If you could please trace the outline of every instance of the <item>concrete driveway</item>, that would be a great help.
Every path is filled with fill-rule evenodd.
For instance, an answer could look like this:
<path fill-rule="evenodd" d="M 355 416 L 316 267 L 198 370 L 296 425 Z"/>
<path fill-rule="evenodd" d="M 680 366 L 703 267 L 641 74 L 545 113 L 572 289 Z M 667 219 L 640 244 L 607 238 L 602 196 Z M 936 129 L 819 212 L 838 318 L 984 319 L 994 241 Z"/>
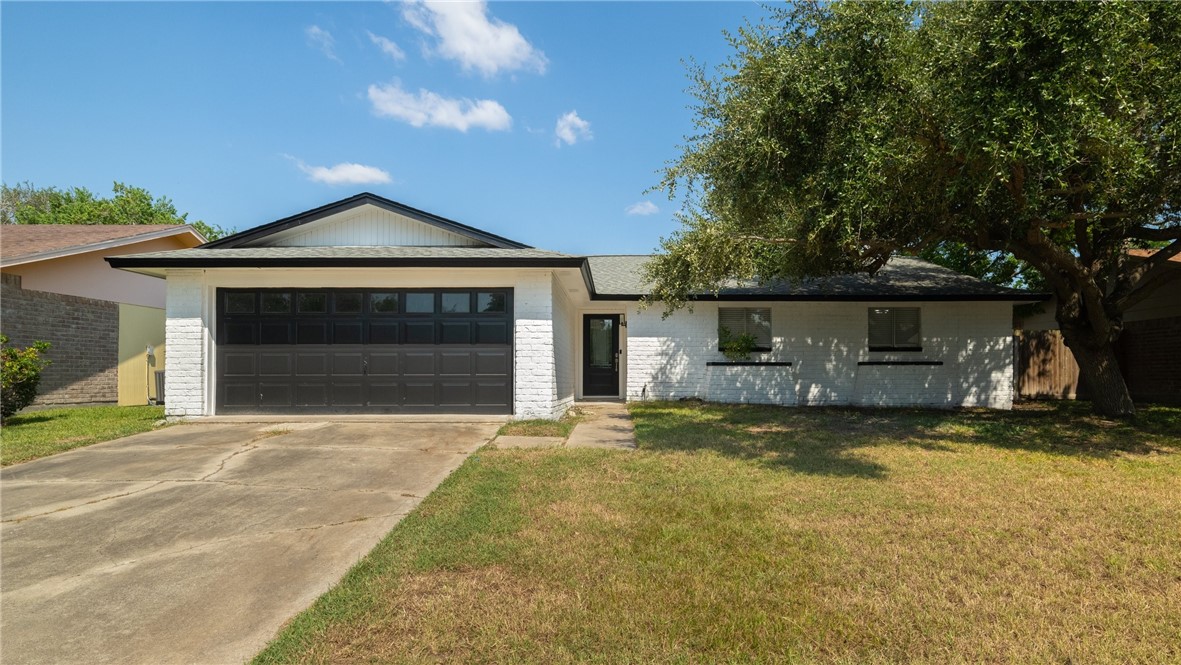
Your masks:
<path fill-rule="evenodd" d="M 330 587 L 472 452 L 494 435 L 497 424 L 366 423 L 226 424 L 183 424 L 0 470 L 0 661 L 6 663 L 239 663 L 253 656 L 292 617 Z"/>

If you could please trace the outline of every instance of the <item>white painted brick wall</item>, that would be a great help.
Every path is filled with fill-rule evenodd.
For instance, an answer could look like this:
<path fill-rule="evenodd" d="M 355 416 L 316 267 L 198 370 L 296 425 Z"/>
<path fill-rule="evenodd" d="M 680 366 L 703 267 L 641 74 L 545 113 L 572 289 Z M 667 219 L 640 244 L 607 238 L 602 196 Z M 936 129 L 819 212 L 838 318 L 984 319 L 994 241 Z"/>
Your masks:
<path fill-rule="evenodd" d="M 515 365 L 514 388 L 514 417 L 522 419 L 559 417 L 561 408 L 557 403 L 554 326 L 553 287 L 550 272 L 524 273 L 515 285 L 514 322 L 514 353 Z"/>
<path fill-rule="evenodd" d="M 553 313 L 553 336 L 555 367 L 555 384 L 554 403 L 551 410 L 555 418 L 559 417 L 573 404 L 575 388 L 575 370 L 574 366 L 575 346 L 575 332 L 578 328 L 573 318 L 573 308 L 560 282 L 555 275 L 551 282 L 554 308 Z"/>
<path fill-rule="evenodd" d="M 721 401 L 759 401 L 808 405 L 902 405 L 1011 407 L 1013 396 L 1011 303 L 967 302 L 879 303 L 875 306 L 918 306 L 922 308 L 923 351 L 916 353 L 869 352 L 867 347 L 868 303 L 743 303 L 739 306 L 768 306 L 772 309 L 773 351 L 752 354 L 752 360 L 792 362 L 790 372 L 781 372 L 776 380 L 753 377 L 741 371 L 734 378 L 740 386 L 727 391 L 719 385 L 723 375 L 708 372 L 706 362 L 725 360 L 717 348 L 717 303 L 696 303 L 693 314 L 682 310 L 663 320 L 659 306 L 639 311 L 633 303 L 628 310 L 628 399 L 671 399 L 694 396 Z M 943 361 L 942 366 L 858 365 L 861 361 L 916 360 Z M 794 400 L 784 394 L 788 375 L 794 388 Z M 767 394 L 755 399 L 750 393 L 765 390 Z"/>
<path fill-rule="evenodd" d="M 735 365 L 714 365 L 706 367 L 706 393 L 704 398 L 709 401 L 729 403 L 768 404 L 792 406 L 797 403 L 795 383 L 792 367 L 771 365 L 757 366 Z"/>
<path fill-rule="evenodd" d="M 197 270 L 170 270 L 167 279 L 166 323 L 165 412 L 167 416 L 184 416 L 205 415 L 205 380 L 204 327 L 202 321 L 202 272 Z"/>

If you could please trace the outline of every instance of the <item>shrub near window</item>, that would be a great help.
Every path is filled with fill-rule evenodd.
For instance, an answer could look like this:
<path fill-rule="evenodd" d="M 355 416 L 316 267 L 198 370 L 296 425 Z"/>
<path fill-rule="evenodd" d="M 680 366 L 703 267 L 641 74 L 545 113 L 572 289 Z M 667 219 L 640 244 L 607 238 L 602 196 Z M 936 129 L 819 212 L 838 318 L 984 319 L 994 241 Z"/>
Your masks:
<path fill-rule="evenodd" d="M 0 333 L 0 422 L 32 403 L 36 396 L 42 370 L 52 362 L 43 356 L 51 346 L 48 342 L 36 341 L 26 349 L 9 346 L 9 337 Z"/>

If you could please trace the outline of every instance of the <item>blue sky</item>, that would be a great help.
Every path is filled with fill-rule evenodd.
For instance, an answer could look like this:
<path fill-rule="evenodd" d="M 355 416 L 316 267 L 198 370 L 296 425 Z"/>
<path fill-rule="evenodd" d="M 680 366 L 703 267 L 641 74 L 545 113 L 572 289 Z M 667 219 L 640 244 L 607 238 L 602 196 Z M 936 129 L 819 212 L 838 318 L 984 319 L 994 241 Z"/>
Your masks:
<path fill-rule="evenodd" d="M 722 33 L 764 16 L 765 9 L 753 2 L 629 2 L 357 3 L 2 3 L 2 141 L 0 161 L 4 182 L 63 187 L 84 186 L 107 196 L 115 179 L 169 197 L 191 217 L 239 231 L 366 190 L 539 247 L 574 253 L 647 253 L 675 227 L 675 205 L 659 192 L 644 194 L 693 128 L 684 59 L 718 65 L 732 52 Z"/>

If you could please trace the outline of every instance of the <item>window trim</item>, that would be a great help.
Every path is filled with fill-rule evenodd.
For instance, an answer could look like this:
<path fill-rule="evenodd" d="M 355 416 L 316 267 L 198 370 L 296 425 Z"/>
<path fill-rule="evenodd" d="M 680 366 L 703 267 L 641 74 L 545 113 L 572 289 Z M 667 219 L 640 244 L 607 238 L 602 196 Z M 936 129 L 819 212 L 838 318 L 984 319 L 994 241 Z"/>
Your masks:
<path fill-rule="evenodd" d="M 867 320 L 866 324 L 867 338 L 867 347 L 870 352 L 922 352 L 923 344 L 922 307 L 898 307 L 892 306 L 890 307 L 867 307 Z M 894 313 L 900 309 L 915 310 L 918 314 L 918 345 L 901 345 L 897 344 L 898 329 Z M 883 310 L 890 313 L 890 325 L 893 344 L 889 345 L 873 345 L 869 343 L 869 322 L 875 310 Z"/>
<path fill-rule="evenodd" d="M 765 353 L 773 351 L 774 337 L 772 314 L 772 307 L 719 307 L 717 318 L 717 331 L 718 335 L 717 350 L 722 353 L 721 340 L 721 314 L 723 310 L 732 310 L 743 311 L 745 316 L 749 316 L 749 312 L 764 311 L 767 313 L 767 318 L 770 329 L 768 333 L 768 343 L 765 345 L 756 345 L 751 351 L 755 353 Z M 736 331 L 730 331 L 733 333 L 741 334 L 746 332 L 745 330 L 740 332 Z M 749 324 L 749 319 L 746 319 L 746 323 Z"/>

